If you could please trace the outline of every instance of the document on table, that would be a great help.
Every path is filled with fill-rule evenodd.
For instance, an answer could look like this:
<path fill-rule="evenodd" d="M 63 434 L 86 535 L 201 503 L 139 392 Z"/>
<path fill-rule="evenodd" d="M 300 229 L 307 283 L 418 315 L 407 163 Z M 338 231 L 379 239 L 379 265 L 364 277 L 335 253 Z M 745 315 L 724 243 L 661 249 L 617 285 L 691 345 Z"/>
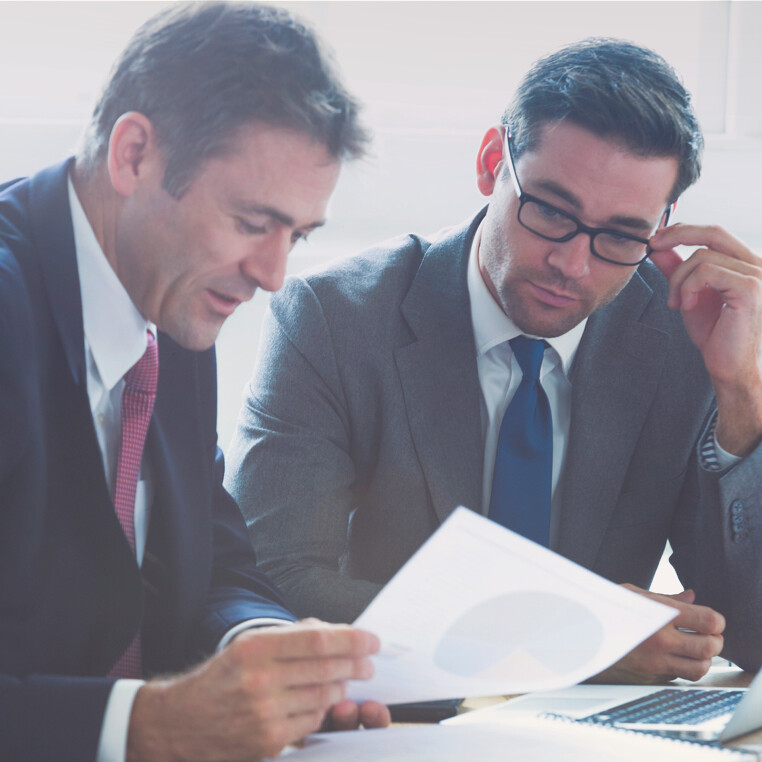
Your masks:
<path fill-rule="evenodd" d="M 382 651 L 374 657 L 375 675 L 371 680 L 349 682 L 348 697 L 357 701 L 372 699 L 389 704 L 461 696 L 503 695 L 564 687 L 578 683 L 608 667 L 676 616 L 677 610 L 627 590 L 465 508 L 458 508 L 390 581 L 355 622 L 356 626 L 379 635 Z"/>
<path fill-rule="evenodd" d="M 376 730 L 363 730 L 318 734 L 308 737 L 302 749 L 290 749 L 282 755 L 294 762 L 392 762 L 505 762 L 510 759 L 525 762 L 547 762 L 552 759 L 567 762 L 642 762 L 649 759 L 673 762 L 730 762 L 734 759 L 750 761 L 760 759 L 755 753 L 687 743 L 654 735 L 617 730 L 604 726 L 587 725 L 546 720 L 529 720 L 520 724 L 444 725 L 407 726 Z"/>

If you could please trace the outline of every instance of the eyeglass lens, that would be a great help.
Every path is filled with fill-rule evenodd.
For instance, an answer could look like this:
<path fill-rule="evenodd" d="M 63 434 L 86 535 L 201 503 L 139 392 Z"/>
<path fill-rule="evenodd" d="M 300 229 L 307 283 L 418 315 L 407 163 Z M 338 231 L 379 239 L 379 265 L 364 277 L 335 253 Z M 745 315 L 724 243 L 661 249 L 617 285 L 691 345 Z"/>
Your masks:
<path fill-rule="evenodd" d="M 550 205 L 534 200 L 526 199 L 521 206 L 519 213 L 519 221 L 532 232 L 552 240 L 562 240 L 580 230 L 577 221 L 565 215 Z M 591 243 L 594 252 L 600 256 L 624 264 L 636 264 L 646 256 L 646 245 L 641 242 L 613 232 L 599 232 L 593 235 Z"/>

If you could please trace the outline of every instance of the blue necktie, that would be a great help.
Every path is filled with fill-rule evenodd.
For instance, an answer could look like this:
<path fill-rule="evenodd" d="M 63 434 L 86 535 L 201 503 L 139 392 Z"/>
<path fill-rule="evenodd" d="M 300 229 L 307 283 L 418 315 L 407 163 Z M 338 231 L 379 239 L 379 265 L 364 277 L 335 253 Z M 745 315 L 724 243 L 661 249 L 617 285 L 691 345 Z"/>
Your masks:
<path fill-rule="evenodd" d="M 520 335 L 509 342 L 523 374 L 521 381 L 504 415 L 498 438 L 489 514 L 490 518 L 528 538 L 547 547 L 549 540 L 552 471 L 552 417 L 547 397 L 539 381 L 539 374 L 546 345 L 544 341 Z"/>

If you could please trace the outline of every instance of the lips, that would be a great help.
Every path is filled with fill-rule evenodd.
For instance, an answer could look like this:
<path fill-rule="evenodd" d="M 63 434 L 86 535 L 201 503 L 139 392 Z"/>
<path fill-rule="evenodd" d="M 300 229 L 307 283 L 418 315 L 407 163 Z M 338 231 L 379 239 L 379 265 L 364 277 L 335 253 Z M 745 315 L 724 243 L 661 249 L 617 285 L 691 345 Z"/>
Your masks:
<path fill-rule="evenodd" d="M 528 283 L 535 297 L 540 301 L 548 305 L 555 307 L 563 307 L 578 301 L 576 297 L 541 286 L 531 282 Z"/>
<path fill-rule="evenodd" d="M 233 296 L 229 296 L 211 289 L 207 289 L 206 293 L 213 311 L 223 315 L 228 316 L 233 313 L 243 300 Z"/>

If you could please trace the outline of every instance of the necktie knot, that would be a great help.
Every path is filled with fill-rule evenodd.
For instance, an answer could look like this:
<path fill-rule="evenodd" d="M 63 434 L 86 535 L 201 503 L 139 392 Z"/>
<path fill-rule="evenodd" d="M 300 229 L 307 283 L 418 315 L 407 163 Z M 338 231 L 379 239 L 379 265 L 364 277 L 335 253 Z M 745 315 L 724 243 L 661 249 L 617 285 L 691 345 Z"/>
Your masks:
<path fill-rule="evenodd" d="M 158 343 L 153 335 L 148 331 L 148 341 L 146 350 L 139 360 L 128 370 L 124 377 L 127 392 L 155 396 L 158 379 Z"/>
<path fill-rule="evenodd" d="M 523 374 L 523 379 L 529 382 L 536 382 L 539 378 L 540 371 L 545 349 L 548 345 L 544 340 L 538 339 L 532 339 L 524 335 L 519 335 L 509 342 Z"/>

